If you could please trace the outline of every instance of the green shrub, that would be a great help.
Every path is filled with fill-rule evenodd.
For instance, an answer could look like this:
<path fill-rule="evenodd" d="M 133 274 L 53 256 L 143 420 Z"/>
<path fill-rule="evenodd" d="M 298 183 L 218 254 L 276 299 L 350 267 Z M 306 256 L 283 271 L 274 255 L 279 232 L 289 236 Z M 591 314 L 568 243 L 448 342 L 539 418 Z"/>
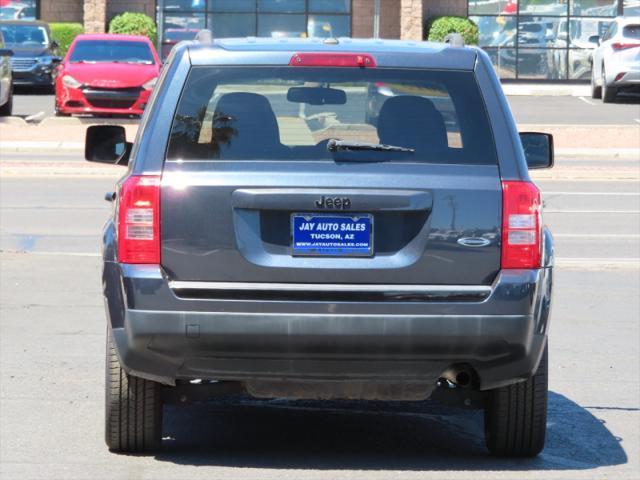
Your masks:
<path fill-rule="evenodd" d="M 77 35 L 84 33 L 83 25 L 79 23 L 49 23 L 52 39 L 56 41 L 59 45 L 59 56 L 65 56 L 72 42 Z"/>
<path fill-rule="evenodd" d="M 157 29 L 154 20 L 150 17 L 141 13 L 126 12 L 113 18 L 109 24 L 109 33 L 121 34 L 140 35 L 147 36 L 154 45 L 156 41 Z"/>
<path fill-rule="evenodd" d="M 427 30 L 428 34 L 428 40 L 433 41 L 442 42 L 447 34 L 452 33 L 458 33 L 462 35 L 466 45 L 477 45 L 479 38 L 478 27 L 474 22 L 464 17 L 448 16 L 434 17 L 429 21 Z"/>

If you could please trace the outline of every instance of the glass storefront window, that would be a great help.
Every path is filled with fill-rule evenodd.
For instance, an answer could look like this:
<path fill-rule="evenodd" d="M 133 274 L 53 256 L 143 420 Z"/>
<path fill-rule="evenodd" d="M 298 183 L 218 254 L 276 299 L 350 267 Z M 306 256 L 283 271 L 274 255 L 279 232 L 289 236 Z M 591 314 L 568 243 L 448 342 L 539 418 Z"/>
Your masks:
<path fill-rule="evenodd" d="M 507 79 L 511 79 L 516 78 L 516 48 L 510 48 L 499 49 L 493 48 L 487 48 L 486 51 L 490 57 L 495 68 L 500 78 Z"/>
<path fill-rule="evenodd" d="M 517 22 L 515 16 L 476 16 L 469 18 L 478 26 L 479 32 L 479 45 L 482 47 L 515 47 L 515 38 Z"/>
<path fill-rule="evenodd" d="M 350 17 L 343 15 L 309 15 L 307 26 L 307 32 L 310 37 L 343 37 L 350 36 Z"/>
<path fill-rule="evenodd" d="M 572 0 L 513 0 L 508 3 L 501 0 L 468 0 L 468 17 L 479 26 L 479 46 L 486 50 L 501 78 L 573 80 L 589 80 L 592 53 L 597 44 L 588 40 L 595 35 L 602 37 L 612 19 L 620 14 L 627 16 L 640 15 L 640 0 Z"/>
<path fill-rule="evenodd" d="M 568 0 L 520 0 L 519 7 L 519 13 L 522 14 L 549 15 L 567 15 L 568 4 Z"/>
<path fill-rule="evenodd" d="M 550 74 L 548 55 L 550 51 L 543 49 L 518 48 L 517 62 L 518 78 L 541 79 L 546 79 L 550 77 L 549 72 Z"/>
<path fill-rule="evenodd" d="M 640 0 L 624 0 L 624 14 L 627 16 L 640 16 Z"/>
<path fill-rule="evenodd" d="M 0 2 L 0 20 L 35 20 L 37 16 L 37 4 L 36 0 L 21 0 L 19 1 L 5 0 Z"/>
<path fill-rule="evenodd" d="M 256 13 L 215 13 L 208 16 L 208 27 L 212 32 L 214 37 L 221 38 L 254 36 L 256 28 Z"/>
<path fill-rule="evenodd" d="M 598 44 L 589 42 L 589 37 L 597 35 L 602 36 L 609 26 L 611 22 L 611 18 L 571 18 L 568 22 L 569 29 L 568 33 L 569 41 L 569 46 L 575 48 L 596 48 Z M 566 36 L 567 35 L 566 30 L 562 33 Z"/>
<path fill-rule="evenodd" d="M 209 10 L 215 12 L 254 12 L 256 7 L 256 0 L 209 0 Z"/>
<path fill-rule="evenodd" d="M 199 30 L 206 27 L 212 30 L 214 38 L 220 38 L 254 36 L 278 38 L 287 36 L 292 37 L 308 37 L 351 36 L 351 0 L 157 0 L 159 24 L 163 33 L 161 41 L 163 45 L 163 54 L 175 44 L 171 39 L 163 41 L 167 31 L 170 37 L 185 35 L 190 36 L 190 32 L 178 33 L 177 30 Z"/>
<path fill-rule="evenodd" d="M 204 14 L 192 13 L 188 14 L 183 14 L 179 15 L 171 14 L 165 14 L 163 26 L 165 32 L 172 29 L 175 30 L 193 29 L 197 32 L 205 27 L 205 18 Z"/>
<path fill-rule="evenodd" d="M 283 13 L 304 13 L 305 9 L 305 0 L 258 0 L 258 12 Z"/>
<path fill-rule="evenodd" d="M 278 14 L 260 14 L 258 17 L 258 36 L 263 37 L 281 38 L 284 37 L 307 37 L 307 32 L 306 19 L 305 15 L 296 15 L 290 14 L 286 15 Z"/>
<path fill-rule="evenodd" d="M 205 8 L 205 0 L 165 0 L 164 5 L 164 10 L 179 11 L 203 11 Z"/>
<path fill-rule="evenodd" d="M 469 0 L 468 5 L 468 9 L 469 15 L 515 15 L 517 12 L 517 0 Z"/>
<path fill-rule="evenodd" d="M 350 13 L 351 0 L 308 0 L 309 10 L 310 12 L 319 13 Z"/>
<path fill-rule="evenodd" d="M 577 16 L 616 16 L 618 11 L 618 0 L 572 0 L 570 14 Z"/>
<path fill-rule="evenodd" d="M 554 34 L 560 22 L 564 18 L 554 17 L 544 17 L 520 16 L 518 23 L 518 47 L 523 48 L 535 48 L 556 47 Z"/>

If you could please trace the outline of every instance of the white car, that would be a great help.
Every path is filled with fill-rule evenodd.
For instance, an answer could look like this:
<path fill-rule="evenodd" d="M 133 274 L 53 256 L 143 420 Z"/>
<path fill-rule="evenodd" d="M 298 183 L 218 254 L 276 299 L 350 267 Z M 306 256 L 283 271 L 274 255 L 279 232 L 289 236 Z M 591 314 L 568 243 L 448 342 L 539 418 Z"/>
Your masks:
<path fill-rule="evenodd" d="M 592 62 L 591 85 L 592 98 L 602 98 L 605 103 L 613 102 L 620 91 L 640 90 L 640 17 L 617 17 L 611 24 L 602 38 L 592 37 L 597 40 L 599 46 L 593 53 Z"/>

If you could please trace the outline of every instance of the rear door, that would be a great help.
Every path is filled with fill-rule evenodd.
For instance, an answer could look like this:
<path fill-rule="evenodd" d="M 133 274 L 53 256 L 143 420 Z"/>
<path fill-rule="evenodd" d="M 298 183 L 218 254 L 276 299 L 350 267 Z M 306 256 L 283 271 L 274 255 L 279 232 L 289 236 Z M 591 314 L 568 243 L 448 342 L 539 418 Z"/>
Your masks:
<path fill-rule="evenodd" d="M 475 285 L 491 283 L 500 267 L 501 187 L 494 142 L 473 72 L 362 68 L 258 67 L 193 67 L 174 120 L 163 173 L 161 201 L 162 265 L 171 280 L 226 282 L 414 284 L 458 284 Z"/>

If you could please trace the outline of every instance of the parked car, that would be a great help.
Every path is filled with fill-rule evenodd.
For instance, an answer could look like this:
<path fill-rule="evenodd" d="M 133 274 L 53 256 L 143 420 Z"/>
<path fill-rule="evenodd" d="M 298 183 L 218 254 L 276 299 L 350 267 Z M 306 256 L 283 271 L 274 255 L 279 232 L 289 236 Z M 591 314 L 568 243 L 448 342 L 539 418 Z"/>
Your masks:
<path fill-rule="evenodd" d="M 592 98 L 601 98 L 606 103 L 614 102 L 618 93 L 628 91 L 640 91 L 640 17 L 617 17 L 611 24 L 602 38 L 594 36 L 590 39 L 599 45 L 593 53 L 591 80 L 591 90 Z"/>
<path fill-rule="evenodd" d="M 7 48 L 2 32 L 0 30 L 0 116 L 9 116 L 12 114 L 13 104 L 13 81 L 10 60 L 13 55 L 13 51 Z"/>
<path fill-rule="evenodd" d="M 36 15 L 36 8 L 31 5 L 17 3 L 13 3 L 15 4 L 0 7 L 0 20 L 31 20 L 35 19 Z"/>
<path fill-rule="evenodd" d="M 72 43 L 60 67 L 56 81 L 56 90 L 55 111 L 57 115 L 84 114 L 88 113 L 97 114 L 142 115 L 159 74 L 161 63 L 153 45 L 147 37 L 130 35 L 98 34 L 84 34 L 78 36 Z"/>
<path fill-rule="evenodd" d="M 53 88 L 55 80 L 55 71 L 62 59 L 57 54 L 59 45 L 52 39 L 49 26 L 46 22 L 36 21 L 0 21 L 0 30 L 4 34 L 5 41 L 14 53 L 11 63 L 15 85 L 21 85 L 45 87 Z"/>
<path fill-rule="evenodd" d="M 528 168 L 549 168 L 553 160 L 551 136 L 538 133 L 519 134 L 489 57 L 481 49 L 402 41 L 273 39 L 263 38 L 179 43 L 165 66 L 133 149 L 122 126 L 92 126 L 87 129 L 85 157 L 90 161 L 129 166 L 108 201 L 115 201 L 114 215 L 104 227 L 102 284 L 107 316 L 105 441 L 112 451 L 153 451 L 161 442 L 163 405 L 207 398 L 219 393 L 242 392 L 260 398 L 421 401 L 430 398 L 469 408 L 485 408 L 486 446 L 497 456 L 535 456 L 544 446 L 547 402 L 547 342 L 553 271 L 553 239 L 543 223 L 540 193 L 530 178 Z M 368 90 L 374 83 L 397 86 L 380 107 L 375 126 L 365 122 Z"/>

